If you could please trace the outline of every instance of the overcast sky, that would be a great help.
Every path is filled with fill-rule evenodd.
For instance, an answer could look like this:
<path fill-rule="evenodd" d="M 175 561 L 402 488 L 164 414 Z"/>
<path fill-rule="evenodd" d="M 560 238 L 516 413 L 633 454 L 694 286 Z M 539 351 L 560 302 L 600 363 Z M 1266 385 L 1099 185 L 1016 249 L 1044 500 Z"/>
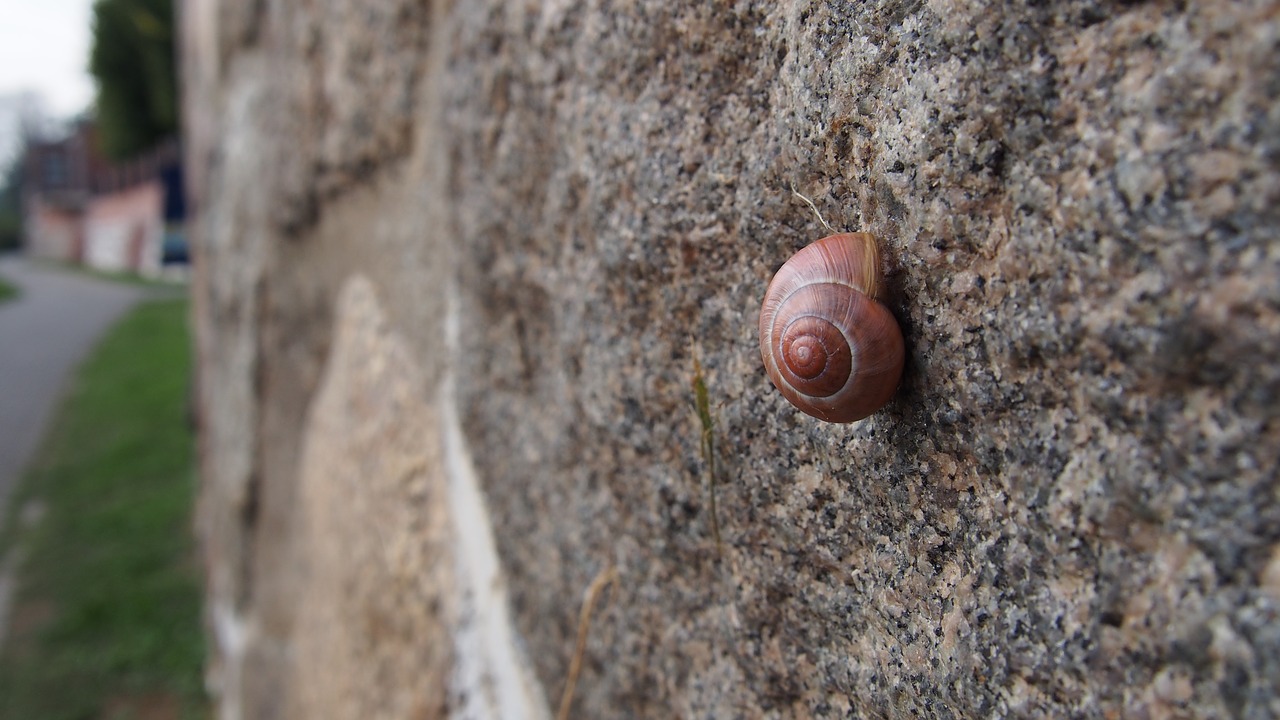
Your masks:
<path fill-rule="evenodd" d="M 57 118 L 65 118 L 78 113 L 88 107 L 93 95 L 93 84 L 87 72 L 92 0 L 0 0 L 0 97 L 26 91 L 34 91 L 43 98 L 45 110 Z"/>

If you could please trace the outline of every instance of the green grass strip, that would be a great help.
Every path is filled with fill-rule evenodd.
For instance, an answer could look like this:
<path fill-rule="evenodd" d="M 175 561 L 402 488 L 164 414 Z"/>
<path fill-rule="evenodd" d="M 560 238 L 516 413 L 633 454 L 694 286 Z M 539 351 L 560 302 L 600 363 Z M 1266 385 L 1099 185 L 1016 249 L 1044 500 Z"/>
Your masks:
<path fill-rule="evenodd" d="M 16 298 L 19 293 L 18 289 L 13 285 L 0 278 L 0 303 Z"/>
<path fill-rule="evenodd" d="M 190 366 L 186 300 L 147 303 L 138 307 L 111 331 L 79 371 L 43 445 L 13 499 L 3 547 L 18 559 L 17 588 L 4 647 L 0 652 L 0 718 L 60 720 L 111 718 L 207 718 L 201 676 L 204 653 L 200 616 L 200 596 L 191 517 L 195 488 L 193 435 L 188 418 Z"/>

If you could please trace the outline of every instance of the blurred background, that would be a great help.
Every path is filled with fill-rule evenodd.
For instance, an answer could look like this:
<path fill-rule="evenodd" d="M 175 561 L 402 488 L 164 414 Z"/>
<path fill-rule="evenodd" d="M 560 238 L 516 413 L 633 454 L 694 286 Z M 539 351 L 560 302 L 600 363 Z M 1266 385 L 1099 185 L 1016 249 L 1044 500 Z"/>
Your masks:
<path fill-rule="evenodd" d="M 165 266 L 185 263 L 184 212 L 178 134 L 178 91 L 175 77 L 174 8 L 169 0 L 62 0 L 36 4 L 7 1 L 0 37 L 0 160 L 4 169 L 3 201 L 0 205 L 0 248 L 24 247 L 30 256 L 83 264 L 105 270 L 129 270 L 158 276 Z"/>
<path fill-rule="evenodd" d="M 196 718 L 208 716 L 201 672 L 204 652 L 191 513 L 196 488 L 186 281 L 187 247 L 175 70 L 174 4 L 168 0 L 0 0 L 0 718 Z"/>

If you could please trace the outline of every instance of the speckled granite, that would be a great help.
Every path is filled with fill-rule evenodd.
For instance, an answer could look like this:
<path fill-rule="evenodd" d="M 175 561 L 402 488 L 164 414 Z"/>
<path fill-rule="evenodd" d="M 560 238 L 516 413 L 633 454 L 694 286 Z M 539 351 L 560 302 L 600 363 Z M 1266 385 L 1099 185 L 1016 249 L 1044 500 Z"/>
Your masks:
<path fill-rule="evenodd" d="M 602 567 L 616 565 L 620 579 L 593 621 L 575 707 L 581 717 L 1137 717 L 1280 717 L 1280 10 L 1274 2 L 738 2 L 424 2 L 293 4 L 275 0 L 187 0 L 187 100 L 197 201 L 206 488 L 202 514 L 214 607 L 228 607 L 263 628 L 246 655 L 251 677 L 270 678 L 298 642 L 282 619 L 296 593 L 275 574 L 297 534 L 303 422 L 328 361 L 338 289 L 353 272 L 367 276 L 426 386 L 454 367 L 464 428 L 485 487 L 518 627 L 549 698 L 564 685 L 583 590 Z M 834 227 L 878 235 L 909 358 L 902 390 L 883 411 L 854 426 L 824 425 L 785 405 L 759 365 L 755 314 L 770 275 L 793 251 L 825 233 L 790 187 L 810 196 Z M 695 353 L 705 367 L 718 427 L 720 556 L 713 540 L 691 385 Z M 283 716 L 262 683 L 242 693 L 250 717 Z M 447 309 L 459 317 L 461 352 L 448 353 L 440 338 Z"/>

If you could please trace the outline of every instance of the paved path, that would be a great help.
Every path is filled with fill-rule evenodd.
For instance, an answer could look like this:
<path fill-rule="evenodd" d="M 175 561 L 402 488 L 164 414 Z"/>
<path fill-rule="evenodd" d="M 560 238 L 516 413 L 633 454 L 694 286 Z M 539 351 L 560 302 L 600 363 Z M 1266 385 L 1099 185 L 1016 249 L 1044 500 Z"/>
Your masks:
<path fill-rule="evenodd" d="M 20 288 L 21 296 L 0 304 L 0 523 L 4 519 L 8 499 L 19 476 L 40 441 L 72 370 L 76 367 L 109 325 L 149 292 L 146 288 L 92 278 L 80 273 L 36 264 L 15 256 L 0 256 L 0 277 Z"/>

